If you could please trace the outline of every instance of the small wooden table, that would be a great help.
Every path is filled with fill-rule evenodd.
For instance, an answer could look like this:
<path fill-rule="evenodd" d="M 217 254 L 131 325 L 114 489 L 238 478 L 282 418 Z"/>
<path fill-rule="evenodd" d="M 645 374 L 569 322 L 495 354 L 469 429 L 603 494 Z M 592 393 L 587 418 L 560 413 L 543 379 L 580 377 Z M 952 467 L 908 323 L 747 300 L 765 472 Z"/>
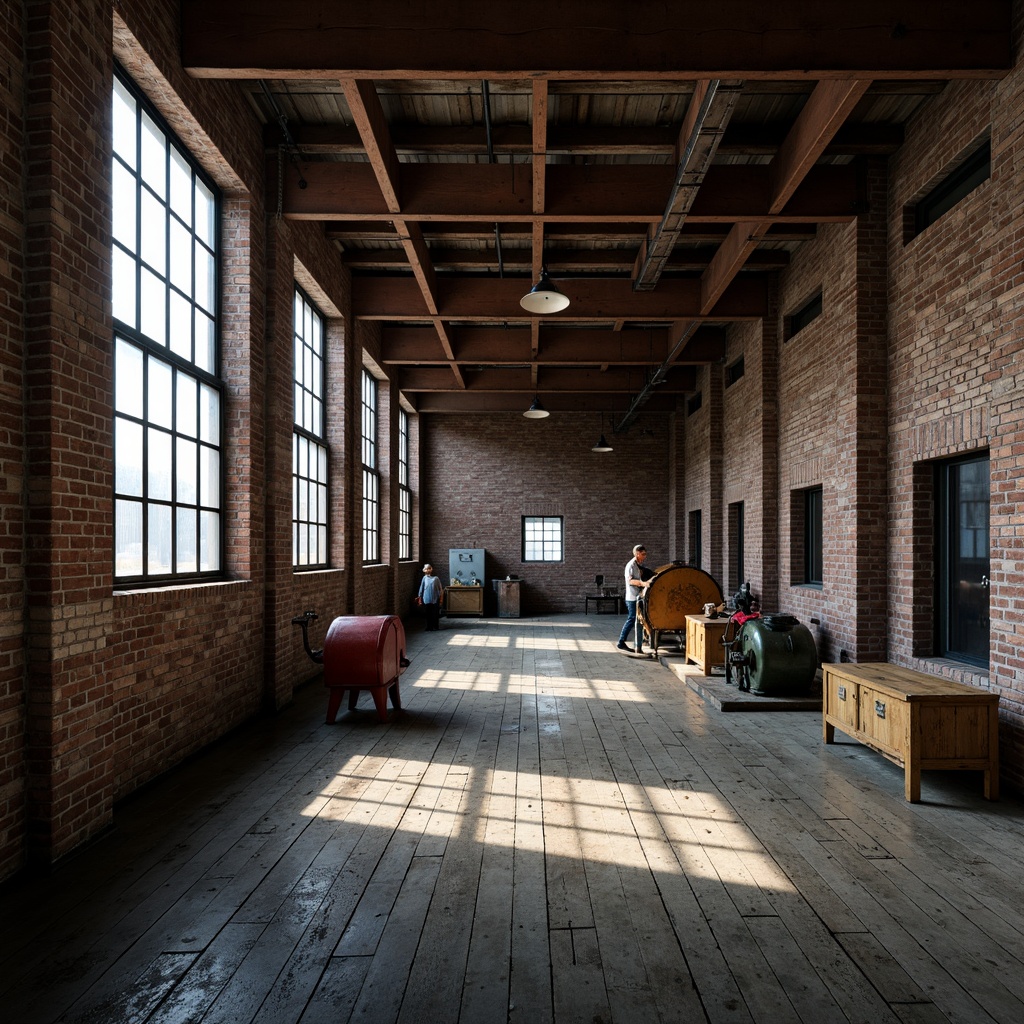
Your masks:
<path fill-rule="evenodd" d="M 619 613 L 621 599 L 619 595 L 597 595 L 587 594 L 585 597 L 585 614 L 589 614 L 589 605 L 592 601 L 596 603 L 597 613 L 601 612 L 602 603 L 606 603 L 611 602 L 612 612 Z"/>
<path fill-rule="evenodd" d="M 712 619 L 702 614 L 686 614 L 686 641 L 685 650 L 687 662 L 694 661 L 705 675 L 710 675 L 712 667 L 725 665 L 725 647 L 720 643 L 729 622 L 729 617 L 718 617 Z"/>
<path fill-rule="evenodd" d="M 905 769 L 905 798 L 911 802 L 919 802 L 921 771 L 931 769 L 984 771 L 984 797 L 998 800 L 999 776 L 998 741 L 998 695 L 961 683 L 885 663 L 823 664 L 823 740 L 832 744 L 836 727 Z"/>

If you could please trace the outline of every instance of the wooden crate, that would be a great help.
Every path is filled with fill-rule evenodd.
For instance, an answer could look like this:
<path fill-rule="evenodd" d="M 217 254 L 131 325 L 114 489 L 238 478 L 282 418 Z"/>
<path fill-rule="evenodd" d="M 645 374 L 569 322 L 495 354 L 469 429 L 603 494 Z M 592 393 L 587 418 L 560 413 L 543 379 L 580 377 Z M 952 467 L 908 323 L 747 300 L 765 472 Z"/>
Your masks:
<path fill-rule="evenodd" d="M 832 744 L 836 727 L 905 768 L 905 798 L 912 802 L 920 801 L 920 772 L 931 769 L 984 771 L 984 797 L 998 799 L 998 695 L 963 684 L 886 663 L 823 664 L 823 742 Z"/>
<path fill-rule="evenodd" d="M 484 612 L 483 586 L 452 586 L 446 589 L 446 610 L 449 615 L 461 614 L 482 616 Z"/>

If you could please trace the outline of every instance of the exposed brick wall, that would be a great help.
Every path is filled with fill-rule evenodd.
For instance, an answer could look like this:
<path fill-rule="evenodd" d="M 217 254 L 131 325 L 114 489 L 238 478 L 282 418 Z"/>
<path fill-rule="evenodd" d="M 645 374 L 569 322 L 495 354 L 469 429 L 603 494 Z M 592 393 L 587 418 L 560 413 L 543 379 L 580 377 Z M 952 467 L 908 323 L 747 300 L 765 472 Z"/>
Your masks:
<path fill-rule="evenodd" d="M 25 127 L 23 117 L 25 94 L 22 12 L 19 4 L 4 4 L 0 10 L 0 138 L 0 177 L 6 185 L 0 193 L 0 879 L 10 874 L 24 858 L 26 773 L 24 743 L 25 729 L 25 652 L 23 638 L 25 598 L 24 551 L 26 546 L 24 504 L 25 473 L 24 390 L 25 269 L 23 256 L 25 240 L 24 184 L 26 171 L 24 164 Z"/>
<path fill-rule="evenodd" d="M 311 647 L 322 647 L 323 636 L 332 619 L 349 608 L 345 541 L 352 531 L 351 502 L 335 501 L 329 511 L 330 569 L 294 572 L 292 541 L 292 435 L 294 420 L 293 296 L 298 282 L 323 316 L 326 360 L 325 432 L 330 455 L 329 474 L 332 496 L 345 495 L 340 483 L 345 479 L 346 423 L 347 397 L 353 386 L 344 360 L 331 358 L 333 353 L 342 351 L 347 341 L 351 278 L 337 258 L 337 252 L 316 225 L 279 219 L 272 210 L 268 217 L 266 368 L 267 372 L 267 460 L 265 500 L 267 519 L 265 617 L 265 704 L 277 709 L 290 701 L 296 685 L 321 671 L 306 655 L 299 630 L 290 620 L 306 610 L 315 610 L 321 618 L 308 629 Z"/>
<path fill-rule="evenodd" d="M 1022 208 L 1024 153 L 1024 78 L 1019 69 L 1000 83 L 953 84 L 924 108 L 908 127 L 905 144 L 892 160 L 889 199 L 889 473 L 890 657 L 902 663 L 926 668 L 995 690 L 1001 696 L 1001 754 L 1003 782 L 1024 789 L 1024 542 L 1021 524 L 1021 462 L 1024 455 L 1024 361 L 1019 240 L 1024 234 Z M 987 673 L 935 660 L 931 597 L 934 591 L 933 553 L 927 539 L 932 524 L 933 461 L 988 449 L 991 479 L 990 659 Z M 907 239 L 902 229 L 906 209 L 957 164 L 990 128 L 992 149 L 991 178 L 917 236 Z M 1021 6 L 1016 6 L 1016 41 L 1019 53 Z"/>
<path fill-rule="evenodd" d="M 47 5 L 27 5 L 26 67 L 32 70 L 26 81 L 26 375 L 24 399 L 27 416 L 28 500 L 27 588 L 28 848 L 62 853 L 109 822 L 113 793 L 112 731 L 108 715 L 112 686 L 103 666 L 111 620 L 112 509 L 109 294 L 109 260 L 102 258 L 109 240 L 106 182 L 109 176 L 110 8 L 100 0 L 91 0 L 56 18 Z"/>
<path fill-rule="evenodd" d="M 581 610 L 596 573 L 617 587 L 633 543 L 645 542 L 653 565 L 687 557 L 688 512 L 701 508 L 703 566 L 724 584 L 734 554 L 728 538 L 728 505 L 745 504 L 745 573 L 766 604 L 821 623 L 817 638 L 822 657 L 888 658 L 993 688 L 1001 694 L 1003 782 L 1024 789 L 1024 543 L 1020 466 L 1024 455 L 1024 326 L 1021 322 L 1024 75 L 951 86 L 924 105 L 889 167 L 865 167 L 868 208 L 855 224 L 825 226 L 778 278 L 768 319 L 730 330 L 726 364 L 743 354 L 746 375 L 727 390 L 719 363 L 698 372 L 704 407 L 695 415 L 642 413 L 626 435 L 614 434 L 595 417 L 556 414 L 537 422 L 515 415 L 411 417 L 414 514 L 413 559 L 397 563 L 396 431 L 399 395 L 381 378 L 382 565 L 362 567 L 358 379 L 364 360 L 383 378 L 380 329 L 351 321 L 350 280 L 316 226 L 281 223 L 268 208 L 262 133 L 241 85 L 192 79 L 179 67 L 177 4 L 122 1 L 84 1 L 74 5 L 6 4 L 0 11 L 0 172 L 11 186 L 0 197 L 0 454 L 4 472 L 0 493 L 0 879 L 27 862 L 56 860 L 110 823 L 115 801 L 260 710 L 286 704 L 295 686 L 314 674 L 290 617 L 310 606 L 322 613 L 310 639 L 317 647 L 333 614 L 406 612 L 426 558 L 446 574 L 449 547 L 487 548 L 487 577 L 523 576 L 523 614 Z M 228 583 L 115 593 L 112 580 L 111 324 L 109 307 L 109 121 L 112 50 L 224 191 L 224 340 Z M 988 673 L 932 661 L 932 465 L 934 460 L 987 447 L 992 469 L 991 657 Z M 308 575 L 291 572 L 291 287 L 296 274 L 329 305 L 328 409 L 333 493 L 331 570 Z M 905 210 L 991 128 L 993 178 L 916 239 L 904 239 Z M 820 590 L 794 585 L 792 492 L 818 484 L 825 493 L 825 584 Z M 528 514 L 565 517 L 565 562 L 547 565 L 521 561 L 521 518 Z M 824 314 L 791 341 L 782 341 L 782 319 L 821 286 Z M 588 450 L 602 428 L 616 449 L 605 456 Z"/>
<path fill-rule="evenodd" d="M 448 553 L 451 548 L 483 548 L 487 550 L 485 609 L 494 612 L 490 580 L 511 575 L 522 576 L 521 605 L 522 614 L 583 610 L 583 596 L 593 589 L 595 575 L 603 574 L 606 585 L 622 585 L 623 569 L 636 542 L 647 546 L 650 566 L 665 564 L 675 557 L 668 544 L 668 416 L 641 413 L 625 435 L 605 431 L 615 451 L 603 454 L 589 451 L 601 430 L 598 416 L 554 413 L 546 419 L 532 420 L 515 413 L 465 416 L 431 415 L 427 427 L 423 460 L 423 560 L 431 560 L 447 584 Z M 523 515 L 564 516 L 565 561 L 561 563 L 524 563 L 521 556 L 522 520 Z M 626 486 L 643 492 L 626 497 Z"/>

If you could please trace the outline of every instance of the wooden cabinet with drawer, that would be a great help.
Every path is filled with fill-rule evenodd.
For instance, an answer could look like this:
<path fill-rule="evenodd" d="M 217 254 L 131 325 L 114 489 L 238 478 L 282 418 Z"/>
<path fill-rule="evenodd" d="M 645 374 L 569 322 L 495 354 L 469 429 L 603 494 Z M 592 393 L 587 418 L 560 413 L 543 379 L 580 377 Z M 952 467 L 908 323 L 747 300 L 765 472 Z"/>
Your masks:
<path fill-rule="evenodd" d="M 686 619 L 686 661 L 694 661 L 705 675 L 712 675 L 712 667 L 725 667 L 725 648 L 720 641 L 728 624 L 728 618 L 711 619 L 701 614 L 687 614 Z"/>
<path fill-rule="evenodd" d="M 836 727 L 904 768 L 906 799 L 914 803 L 920 800 L 920 772 L 927 769 L 983 770 L 985 798 L 998 799 L 998 695 L 963 684 L 886 663 L 840 664 L 823 664 L 823 742 L 832 744 Z"/>

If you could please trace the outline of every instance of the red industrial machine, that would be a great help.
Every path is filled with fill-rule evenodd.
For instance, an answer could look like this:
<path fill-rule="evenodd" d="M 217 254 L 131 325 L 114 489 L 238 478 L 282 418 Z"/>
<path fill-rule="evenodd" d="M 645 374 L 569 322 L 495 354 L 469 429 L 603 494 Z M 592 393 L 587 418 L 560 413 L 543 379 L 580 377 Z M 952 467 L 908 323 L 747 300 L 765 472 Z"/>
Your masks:
<path fill-rule="evenodd" d="M 330 691 L 326 719 L 327 724 L 335 722 L 344 692 L 349 691 L 349 710 L 355 710 L 360 690 L 369 690 L 374 701 L 379 721 L 387 722 L 387 699 L 389 694 L 395 711 L 401 710 L 399 677 L 411 663 L 406 657 L 406 637 L 401 619 L 394 615 L 372 616 L 340 616 L 335 618 L 328 629 L 322 650 L 313 651 L 308 644 L 308 625 L 318 617 L 314 611 L 308 611 L 291 621 L 302 628 L 304 648 L 313 660 L 324 665 L 324 684 Z"/>

